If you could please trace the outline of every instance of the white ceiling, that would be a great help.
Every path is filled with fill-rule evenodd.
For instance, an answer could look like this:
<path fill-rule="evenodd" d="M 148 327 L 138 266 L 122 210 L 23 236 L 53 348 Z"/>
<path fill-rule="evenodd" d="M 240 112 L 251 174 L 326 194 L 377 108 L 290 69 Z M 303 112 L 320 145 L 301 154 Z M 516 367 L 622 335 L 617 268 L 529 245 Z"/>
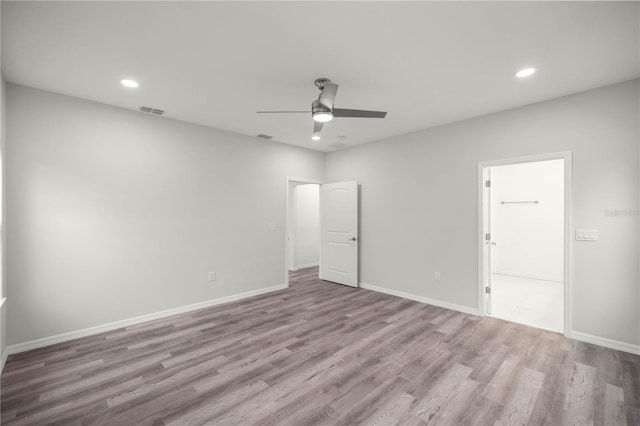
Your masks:
<path fill-rule="evenodd" d="M 552 98 L 639 77 L 639 2 L 585 2 L 147 2 L 2 2 L 2 66 L 6 81 L 137 110 L 142 105 L 165 110 L 168 117 L 253 136 L 262 132 L 281 142 L 327 152 L 340 134 L 350 146 Z M 312 122 L 310 115 L 258 115 L 256 110 L 306 110 L 319 93 L 312 83 L 318 77 L 327 77 L 340 86 L 335 107 L 389 111 L 386 119 L 336 119 L 325 125 L 320 143 L 311 142 Z M 516 79 L 513 73 L 526 66 L 535 66 L 539 72 L 527 79 Z M 118 81 L 126 77 L 140 81 L 139 89 L 125 89 Z"/>

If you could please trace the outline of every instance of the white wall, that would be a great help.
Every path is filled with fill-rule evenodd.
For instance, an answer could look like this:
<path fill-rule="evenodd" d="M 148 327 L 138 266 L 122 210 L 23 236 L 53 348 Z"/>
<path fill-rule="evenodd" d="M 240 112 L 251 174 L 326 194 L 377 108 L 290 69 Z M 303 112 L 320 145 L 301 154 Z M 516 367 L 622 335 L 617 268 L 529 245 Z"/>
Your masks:
<path fill-rule="evenodd" d="M 7 312 L 8 298 L 2 304 L 2 299 L 7 297 L 6 262 L 6 204 L 5 200 L 6 196 L 6 192 L 5 188 L 6 184 L 5 173 L 6 175 L 5 158 L 7 134 L 6 117 L 6 83 L 4 77 L 0 71 L 0 193 L 0 286 L 0 317 L 0 372 L 4 365 L 7 346 Z"/>
<path fill-rule="evenodd" d="M 0 204 L 1 202 L 0 211 L 0 300 L 7 296 L 6 281 L 5 257 L 6 249 L 5 238 L 6 222 L 5 205 L 5 164 L 4 159 L 5 155 L 6 137 L 7 128 L 6 123 L 6 83 L 2 71 L 2 55 L 0 47 L 0 182 Z M 0 308 L 0 372 L 4 365 L 7 345 L 6 330 L 7 303 L 6 299 Z M 2 45 L 0 30 L 0 46 Z M 1 12 L 0 14 L 0 23 L 1 21 Z"/>
<path fill-rule="evenodd" d="M 7 278 L 9 343 L 17 343 L 130 317 L 283 283 L 283 256 L 285 175 L 323 180 L 322 155 L 251 138 L 22 87 L 8 85 L 7 220 L 11 225 L 7 237 Z M 324 181 L 358 180 L 361 185 L 360 260 L 362 282 L 466 307 L 477 308 L 477 162 L 565 150 L 574 151 L 574 228 L 598 228 L 599 243 L 574 243 L 573 331 L 635 345 L 640 342 L 638 215 L 606 216 L 605 209 L 637 212 L 639 193 L 639 84 L 637 80 L 327 154 Z M 209 269 L 219 273 L 216 283 L 205 282 Z M 266 232 L 267 222 L 277 222 L 277 232 Z M 443 281 L 433 282 L 433 271 L 441 271 Z"/>
<path fill-rule="evenodd" d="M 285 176 L 323 179 L 323 154 L 311 151 L 33 89 L 8 84 L 7 205 L 7 215 L 11 226 L 7 235 L 8 292 L 11 300 L 8 311 L 8 343 L 14 344 L 226 296 L 284 284 Z M 207 282 L 208 271 L 216 271 L 217 280 Z M 267 231 L 269 221 L 277 223 L 277 231 Z"/>
<path fill-rule="evenodd" d="M 491 167 L 491 229 L 493 246 L 491 254 L 492 272 L 502 274 L 551 281 L 563 282 L 564 278 L 564 159 Z M 539 204 L 502 204 L 503 201 L 534 201 Z"/>
<path fill-rule="evenodd" d="M 477 172 L 478 162 L 561 151 L 573 151 L 573 227 L 599 230 L 598 243 L 573 243 L 572 328 L 574 332 L 633 345 L 640 345 L 640 307 L 638 253 L 638 216 L 607 217 L 605 209 L 638 210 L 639 189 L 639 80 L 634 80 L 603 88 L 405 135 L 327 154 L 325 181 L 357 180 L 361 186 L 360 253 L 361 282 L 466 307 L 477 308 L 478 295 L 477 272 L 478 255 L 477 250 Z M 441 272 L 442 280 L 436 283 L 433 278 L 435 270 Z"/>
<path fill-rule="evenodd" d="M 299 185 L 294 189 L 295 211 L 294 215 L 295 219 L 294 268 L 297 269 L 317 265 L 319 260 L 320 230 L 319 217 L 319 185 L 313 184 Z"/>

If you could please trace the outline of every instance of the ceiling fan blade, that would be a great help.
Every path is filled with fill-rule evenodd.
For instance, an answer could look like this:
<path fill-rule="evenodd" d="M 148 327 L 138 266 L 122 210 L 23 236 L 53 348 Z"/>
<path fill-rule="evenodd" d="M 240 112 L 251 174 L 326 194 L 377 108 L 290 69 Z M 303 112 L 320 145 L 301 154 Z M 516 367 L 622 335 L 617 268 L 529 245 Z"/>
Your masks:
<path fill-rule="evenodd" d="M 322 122 L 320 122 L 314 121 L 314 127 L 313 132 L 314 134 L 319 133 L 322 129 L 324 123 Z"/>
<path fill-rule="evenodd" d="M 362 110 L 350 109 L 346 109 L 334 108 L 333 113 L 334 117 L 344 117 L 367 118 L 385 118 L 387 112 L 375 111 Z"/>
<path fill-rule="evenodd" d="M 333 83 L 329 82 L 324 85 L 318 100 L 320 104 L 330 110 L 334 108 L 333 107 L 338 88 L 338 85 Z"/>
<path fill-rule="evenodd" d="M 256 113 L 311 113 L 311 111 L 256 111 Z"/>

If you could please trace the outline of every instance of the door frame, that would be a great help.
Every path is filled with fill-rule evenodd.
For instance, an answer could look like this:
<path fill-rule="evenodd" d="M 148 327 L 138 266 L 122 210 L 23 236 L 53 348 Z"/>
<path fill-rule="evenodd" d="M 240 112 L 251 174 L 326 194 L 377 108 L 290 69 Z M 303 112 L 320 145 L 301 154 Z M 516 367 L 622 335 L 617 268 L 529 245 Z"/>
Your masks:
<path fill-rule="evenodd" d="M 572 328 L 572 255 L 573 248 L 572 229 L 572 152 L 567 151 L 552 153 L 478 162 L 477 188 L 478 192 L 478 227 L 477 240 L 478 262 L 478 313 L 482 316 L 486 316 L 486 299 L 484 295 L 484 265 L 485 261 L 483 248 L 484 244 L 484 220 L 486 210 L 484 192 L 484 183 L 485 169 L 498 166 L 510 165 L 560 159 L 564 159 L 564 336 L 570 336 Z"/>
<path fill-rule="evenodd" d="M 314 184 L 321 185 L 325 183 L 324 181 L 312 179 L 292 177 L 287 176 L 285 182 L 285 234 L 284 238 L 285 252 L 284 260 L 285 268 L 285 284 L 288 289 L 290 285 L 289 280 L 289 242 L 288 238 L 292 227 L 292 217 L 290 213 L 290 204 L 292 201 L 289 196 L 290 190 L 290 186 L 293 184 Z"/>

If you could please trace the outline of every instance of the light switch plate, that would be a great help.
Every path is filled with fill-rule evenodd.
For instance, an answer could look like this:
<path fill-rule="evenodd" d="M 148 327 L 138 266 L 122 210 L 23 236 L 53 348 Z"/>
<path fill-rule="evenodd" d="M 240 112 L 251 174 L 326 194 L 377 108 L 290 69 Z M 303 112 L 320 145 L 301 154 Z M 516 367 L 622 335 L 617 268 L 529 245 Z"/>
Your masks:
<path fill-rule="evenodd" d="M 271 222 L 269 223 L 268 224 L 268 230 L 271 231 L 275 231 L 276 229 L 276 223 Z"/>
<path fill-rule="evenodd" d="M 597 230 L 591 229 L 576 229 L 575 233 L 575 237 L 576 241 L 582 241 L 597 242 L 598 240 L 598 235 Z"/>

